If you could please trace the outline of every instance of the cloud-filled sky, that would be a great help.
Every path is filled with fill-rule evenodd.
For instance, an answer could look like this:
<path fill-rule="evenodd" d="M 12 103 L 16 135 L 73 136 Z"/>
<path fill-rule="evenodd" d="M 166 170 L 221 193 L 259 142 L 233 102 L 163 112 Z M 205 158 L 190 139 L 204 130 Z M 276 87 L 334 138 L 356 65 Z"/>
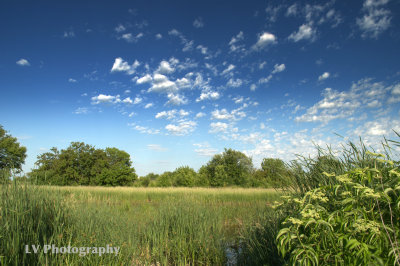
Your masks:
<path fill-rule="evenodd" d="M 138 175 L 174 170 L 178 166 L 189 165 L 196 170 L 213 156 L 227 148 L 239 150 L 252 157 L 256 167 L 264 157 L 276 157 L 291 161 L 298 154 L 312 154 L 314 144 L 337 146 L 342 141 L 363 137 L 367 144 L 378 143 L 384 136 L 395 139 L 392 129 L 400 132 L 400 2 L 392 0 L 364 0 L 360 1 L 39 1 L 1 1 L 0 6 L 0 124 L 29 149 L 24 171 L 32 169 L 38 154 L 48 151 L 51 147 L 66 148 L 71 141 L 82 141 L 98 148 L 116 147 L 129 152 Z M 335 133 L 347 137 L 342 140 Z"/>

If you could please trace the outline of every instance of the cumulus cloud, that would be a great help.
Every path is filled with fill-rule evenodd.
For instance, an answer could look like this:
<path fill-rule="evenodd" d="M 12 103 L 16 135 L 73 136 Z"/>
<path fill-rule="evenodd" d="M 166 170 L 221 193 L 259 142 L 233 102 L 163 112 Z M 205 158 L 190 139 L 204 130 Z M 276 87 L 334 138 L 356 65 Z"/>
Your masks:
<path fill-rule="evenodd" d="M 193 121 L 187 120 L 183 120 L 175 124 L 168 124 L 165 128 L 170 134 L 178 136 L 182 136 L 187 135 L 193 132 L 195 129 L 197 125 L 197 123 Z"/>
<path fill-rule="evenodd" d="M 120 103 L 121 102 L 120 97 L 120 95 L 112 96 L 114 95 L 108 95 L 100 94 L 97 96 L 95 96 L 91 98 L 91 103 L 95 105 L 98 104 L 102 104 L 106 103 L 109 104 L 113 104 Z"/>
<path fill-rule="evenodd" d="M 175 70 L 170 64 L 168 61 L 162 60 L 164 61 L 161 61 L 159 66 L 157 70 L 155 71 L 162 74 L 170 74 L 174 72 Z"/>
<path fill-rule="evenodd" d="M 130 75 L 134 74 L 136 69 L 140 64 L 139 61 L 135 60 L 133 64 L 131 65 L 126 61 L 125 61 L 120 57 L 119 57 L 115 59 L 115 60 L 111 70 L 110 71 L 111 73 L 116 72 L 125 72 Z"/>
<path fill-rule="evenodd" d="M 151 103 L 147 103 L 149 104 L 146 104 L 144 108 L 146 109 L 150 108 L 155 104 Z"/>
<path fill-rule="evenodd" d="M 218 150 L 211 147 L 210 146 L 208 142 L 204 142 L 206 143 L 197 143 L 193 144 L 193 146 L 197 147 L 194 151 L 201 156 L 210 157 L 217 153 Z"/>
<path fill-rule="evenodd" d="M 190 40 L 187 39 L 182 33 L 175 29 L 173 29 L 168 32 L 169 35 L 178 37 L 181 41 L 181 43 L 185 46 L 182 49 L 183 52 L 191 51 L 193 49 L 194 41 Z"/>
<path fill-rule="evenodd" d="M 146 75 L 136 80 L 136 83 L 139 84 L 149 83 L 153 80 L 152 79 L 151 75 L 147 74 Z"/>
<path fill-rule="evenodd" d="M 360 18 L 357 18 L 356 23 L 362 32 L 362 38 L 373 38 L 377 39 L 379 35 L 386 31 L 390 27 L 391 19 L 392 19 L 390 10 L 385 8 L 380 8 L 387 4 L 389 0 L 365 0 L 364 4 L 362 9 L 364 13 L 364 16 Z"/>
<path fill-rule="evenodd" d="M 330 73 L 328 72 L 324 72 L 323 74 L 319 76 L 318 80 L 321 81 L 326 79 L 330 77 Z"/>
<path fill-rule="evenodd" d="M 272 74 L 278 73 L 284 71 L 286 67 L 285 64 L 276 64 L 275 63 L 274 68 L 272 72 Z"/>
<path fill-rule="evenodd" d="M 259 50 L 263 49 L 268 46 L 273 44 L 277 43 L 277 39 L 275 35 L 271 33 L 267 32 L 264 32 L 259 35 L 258 40 L 253 46 L 254 51 L 255 50 Z"/>
<path fill-rule="evenodd" d="M 86 107 L 81 107 L 77 108 L 74 112 L 74 114 L 87 114 L 89 111 L 90 110 Z"/>
<path fill-rule="evenodd" d="M 229 127 L 227 123 L 219 122 L 213 122 L 210 124 L 210 128 L 209 133 L 226 133 Z"/>
<path fill-rule="evenodd" d="M 72 83 L 76 83 L 78 81 L 76 79 L 70 78 L 69 77 L 68 82 Z"/>
<path fill-rule="evenodd" d="M 166 104 L 175 105 L 183 105 L 188 103 L 188 101 L 185 97 L 184 95 L 172 93 L 168 93 L 167 98 L 168 96 L 168 100 L 169 99 Z"/>
<path fill-rule="evenodd" d="M 386 87 L 380 82 L 371 82 L 371 79 L 364 79 L 352 84 L 350 90 L 340 92 L 327 87 L 322 93 L 323 99 L 318 102 L 311 107 L 307 109 L 305 114 L 296 117 L 294 121 L 303 122 L 320 122 L 326 124 L 335 119 L 352 119 L 358 113 L 366 113 L 365 108 L 373 108 L 381 106 L 383 102 L 387 99 L 387 93 L 392 87 Z"/>
<path fill-rule="evenodd" d="M 151 92 L 163 92 L 165 93 L 173 91 L 177 91 L 177 88 L 175 83 L 171 81 L 164 75 L 156 73 L 153 77 L 153 81 L 152 85 L 149 89 L 148 91 Z"/>
<path fill-rule="evenodd" d="M 131 33 L 125 33 L 127 34 L 123 34 L 120 38 L 121 38 L 126 41 L 130 43 L 135 43 L 139 41 L 139 39 L 141 39 L 144 35 L 143 33 L 139 33 L 135 36 Z"/>
<path fill-rule="evenodd" d="M 20 66 L 30 66 L 30 62 L 29 64 L 28 60 L 21 58 L 20 60 L 16 61 L 16 64 Z"/>
<path fill-rule="evenodd" d="M 212 91 L 207 89 L 205 90 L 203 90 L 200 95 L 196 100 L 196 102 L 198 102 L 209 99 L 212 100 L 216 100 L 220 98 L 220 93 L 216 91 Z"/>
<path fill-rule="evenodd" d="M 304 24 L 300 26 L 298 31 L 293 33 L 289 35 L 288 39 L 293 41 L 296 42 L 303 40 L 307 40 L 314 41 L 316 37 L 316 30 L 311 27 L 313 26 L 306 24 Z"/>
<path fill-rule="evenodd" d="M 175 109 L 167 111 L 163 111 L 156 114 L 155 118 L 158 119 L 162 118 L 170 120 L 175 119 L 178 115 L 181 119 L 182 118 L 189 115 L 189 112 L 186 111 L 182 109 L 179 111 Z"/>

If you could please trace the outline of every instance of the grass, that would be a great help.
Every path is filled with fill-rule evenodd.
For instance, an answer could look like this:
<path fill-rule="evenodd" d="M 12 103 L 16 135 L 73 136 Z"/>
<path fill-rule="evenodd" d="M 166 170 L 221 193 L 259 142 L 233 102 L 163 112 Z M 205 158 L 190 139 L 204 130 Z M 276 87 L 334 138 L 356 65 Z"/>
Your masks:
<path fill-rule="evenodd" d="M 279 199 L 280 193 L 270 189 L 216 188 L 135 188 L 119 187 L 115 188 L 95 187 L 82 187 L 20 186 L 15 184 L 1 187 L 0 250 L 2 264 L 12 265 L 29 264 L 59 264 L 74 265 L 78 264 L 113 265 L 219 265 L 227 262 L 226 249 L 239 249 L 239 240 L 249 227 L 261 222 L 269 203 Z M 102 247 L 107 245 L 118 246 L 122 249 L 117 257 L 108 254 L 102 256 L 90 255 L 81 257 L 76 254 L 26 254 L 24 249 L 26 244 L 53 244 L 57 246 L 92 247 Z"/>

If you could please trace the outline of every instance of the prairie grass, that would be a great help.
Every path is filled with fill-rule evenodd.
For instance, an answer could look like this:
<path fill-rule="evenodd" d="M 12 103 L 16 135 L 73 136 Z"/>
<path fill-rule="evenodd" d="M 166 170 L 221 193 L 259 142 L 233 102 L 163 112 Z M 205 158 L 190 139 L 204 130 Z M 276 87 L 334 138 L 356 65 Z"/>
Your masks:
<path fill-rule="evenodd" d="M 22 186 L 14 184 L 1 187 L 0 252 L 2 264 L 9 265 L 40 264 L 89 265 L 221 265 L 226 263 L 226 248 L 238 248 L 241 234 L 246 228 L 259 222 L 269 203 L 279 199 L 280 192 L 269 189 L 217 188 L 136 188 L 76 187 Z M 25 245 L 36 245 L 53 244 L 60 246 L 88 247 L 119 246 L 121 251 L 118 256 L 107 254 L 100 256 L 92 254 L 81 257 L 76 254 L 45 254 L 41 251 L 37 254 L 25 254 Z"/>

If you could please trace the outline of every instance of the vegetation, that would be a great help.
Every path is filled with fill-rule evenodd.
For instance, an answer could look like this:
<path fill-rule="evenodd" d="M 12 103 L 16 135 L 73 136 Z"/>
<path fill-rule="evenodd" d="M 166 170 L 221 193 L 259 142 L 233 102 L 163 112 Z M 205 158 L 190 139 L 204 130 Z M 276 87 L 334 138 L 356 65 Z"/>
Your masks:
<path fill-rule="evenodd" d="M 260 222 L 260 214 L 265 208 L 265 203 L 279 199 L 279 193 L 272 190 L 231 188 L 218 189 L 200 188 L 126 188 L 87 187 L 21 186 L 14 182 L 12 186 L 3 186 L 0 190 L 0 236 L 0 258 L 2 265 L 143 265 L 222 265 L 228 261 L 226 254 L 227 248 L 238 251 L 241 232 L 252 224 Z M 105 254 L 101 256 L 93 254 L 82 257 L 76 254 L 53 254 L 49 253 L 25 254 L 25 244 L 67 246 L 103 247 L 108 244 L 121 247 L 119 256 Z"/>
<path fill-rule="evenodd" d="M 38 168 L 33 170 L 30 174 L 32 181 L 36 184 L 67 185 L 90 185 L 117 186 L 132 185 L 137 178 L 135 173 L 135 169 L 131 166 L 130 155 L 123 151 L 116 148 L 96 149 L 92 146 L 81 142 L 72 142 L 68 148 L 60 151 L 56 148 L 52 148 L 51 151 L 39 155 L 36 164 Z"/>
<path fill-rule="evenodd" d="M 22 170 L 22 165 L 24 164 L 26 157 L 26 148 L 22 146 L 17 142 L 17 138 L 13 137 L 5 131 L 0 124 L 0 182 L 4 182 L 8 180 L 13 171 L 18 172 Z"/>

